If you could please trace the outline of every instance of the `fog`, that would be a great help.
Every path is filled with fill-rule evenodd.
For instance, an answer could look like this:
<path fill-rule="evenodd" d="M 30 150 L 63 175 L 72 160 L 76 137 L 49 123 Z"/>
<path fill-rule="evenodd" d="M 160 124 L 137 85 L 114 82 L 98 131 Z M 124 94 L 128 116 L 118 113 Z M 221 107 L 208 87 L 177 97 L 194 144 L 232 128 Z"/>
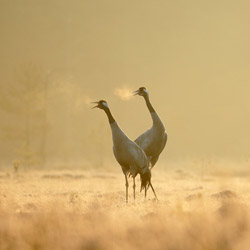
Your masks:
<path fill-rule="evenodd" d="M 101 1 L 31 0 L 0 0 L 0 100 L 0 139 L 1 164 L 11 164 L 13 160 L 29 159 L 35 166 L 37 162 L 71 165 L 86 164 L 101 166 L 111 162 L 116 164 L 113 156 L 111 133 L 105 113 L 101 110 L 91 109 L 90 101 L 107 100 L 112 113 L 122 129 L 133 140 L 151 126 L 151 118 L 143 99 L 138 96 L 132 96 L 131 92 L 144 85 L 148 89 L 151 102 L 165 125 L 168 136 L 168 141 L 158 163 L 163 164 L 167 161 L 199 158 L 248 159 L 250 151 L 250 83 L 249 66 L 250 59 L 249 34 L 250 14 L 250 3 L 244 0 L 200 1 L 196 0 L 184 1 L 125 1 L 105 0 Z"/>

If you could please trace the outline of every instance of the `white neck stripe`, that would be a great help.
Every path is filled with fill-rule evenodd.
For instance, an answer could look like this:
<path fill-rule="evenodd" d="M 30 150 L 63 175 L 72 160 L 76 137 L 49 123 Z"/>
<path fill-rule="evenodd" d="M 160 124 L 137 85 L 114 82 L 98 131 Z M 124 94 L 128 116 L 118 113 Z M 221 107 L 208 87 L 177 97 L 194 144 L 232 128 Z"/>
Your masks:
<path fill-rule="evenodd" d="M 101 103 L 108 108 L 109 108 L 107 103 L 105 102 Z"/>

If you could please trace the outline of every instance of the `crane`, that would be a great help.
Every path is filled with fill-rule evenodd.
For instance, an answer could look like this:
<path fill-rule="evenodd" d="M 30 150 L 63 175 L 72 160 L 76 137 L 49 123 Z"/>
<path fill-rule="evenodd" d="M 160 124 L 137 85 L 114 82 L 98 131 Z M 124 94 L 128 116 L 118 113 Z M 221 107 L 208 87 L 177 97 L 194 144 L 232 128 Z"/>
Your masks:
<path fill-rule="evenodd" d="M 128 185 L 129 187 L 128 178 L 131 175 L 133 179 L 133 194 L 135 200 L 135 189 L 136 187 L 135 182 L 135 178 L 139 173 L 141 180 L 141 190 L 139 191 L 145 190 L 145 199 L 146 197 L 148 188 L 151 187 L 156 199 L 157 197 L 151 182 L 151 172 L 148 166 L 149 164 L 148 159 L 145 153 L 136 143 L 129 139 L 121 129 L 113 117 L 106 101 L 102 100 L 93 103 L 98 104 L 92 108 L 98 108 L 104 110 L 108 118 L 112 133 L 113 145 L 113 152 L 116 159 L 120 165 L 122 169 L 123 173 L 125 177 L 126 195 L 126 202 L 128 202 Z"/>
<path fill-rule="evenodd" d="M 145 100 L 148 109 L 152 118 L 153 124 L 151 128 L 138 137 L 135 141 L 144 151 L 149 159 L 150 167 L 152 169 L 156 163 L 167 142 L 167 135 L 165 131 L 165 128 L 162 122 L 157 113 L 153 107 L 149 99 L 149 93 L 146 89 L 145 87 L 140 87 L 138 90 L 134 91 L 134 95 L 138 95 L 143 97 Z"/>

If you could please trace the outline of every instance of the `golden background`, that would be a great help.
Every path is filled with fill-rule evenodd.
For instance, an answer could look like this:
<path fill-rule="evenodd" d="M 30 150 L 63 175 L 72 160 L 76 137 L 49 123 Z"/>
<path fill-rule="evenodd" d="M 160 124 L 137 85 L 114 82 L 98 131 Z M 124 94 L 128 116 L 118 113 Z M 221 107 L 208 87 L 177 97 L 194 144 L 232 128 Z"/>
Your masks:
<path fill-rule="evenodd" d="M 30 79 L 42 79 L 47 88 L 46 109 L 46 136 L 45 153 L 47 162 L 56 162 L 69 164 L 86 162 L 98 164 L 104 164 L 109 161 L 114 162 L 110 129 L 105 115 L 99 111 L 90 109 L 89 101 L 107 100 L 114 116 L 123 130 L 133 140 L 151 126 L 151 119 L 143 99 L 139 97 L 128 98 L 124 101 L 117 96 L 125 91 L 133 91 L 144 85 L 149 90 L 151 102 L 165 124 L 168 135 L 168 141 L 159 163 L 197 157 L 247 159 L 250 151 L 250 104 L 249 93 L 250 35 L 249 31 L 250 19 L 250 1 L 198 1 L 193 0 L 187 1 L 110 1 L 22 0 L 0 0 L 0 77 L 1 93 L 14 104 L 20 100 L 10 92 L 20 89 L 20 78 L 26 70 L 31 73 Z M 2 132 L 0 146 L 2 160 L 8 161 L 18 158 L 17 153 L 24 143 L 21 135 L 12 136 L 12 130 L 19 134 L 17 127 L 25 123 L 25 118 L 16 111 L 9 114 L 3 97 L 0 111 Z M 40 145 L 40 133 L 31 122 L 30 149 Z M 5 134 L 6 129 L 11 131 Z"/>

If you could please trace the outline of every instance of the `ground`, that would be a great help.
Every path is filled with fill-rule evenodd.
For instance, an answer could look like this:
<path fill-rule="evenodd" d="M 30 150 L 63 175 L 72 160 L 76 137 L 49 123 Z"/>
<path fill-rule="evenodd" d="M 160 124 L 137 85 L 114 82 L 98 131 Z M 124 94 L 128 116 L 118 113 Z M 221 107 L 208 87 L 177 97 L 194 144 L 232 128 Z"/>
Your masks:
<path fill-rule="evenodd" d="M 199 163 L 192 163 L 198 166 L 193 168 L 161 167 L 153 169 L 152 179 L 159 201 L 155 200 L 152 191 L 148 190 L 148 196 L 145 201 L 143 194 L 139 192 L 140 186 L 139 177 L 137 178 L 136 197 L 135 202 L 133 198 L 132 179 L 130 179 L 129 196 L 129 203 L 125 203 L 125 181 L 119 166 L 97 169 L 92 168 L 62 169 L 24 170 L 20 169 L 16 172 L 11 170 L 1 169 L 0 174 L 0 250 L 15 249 L 19 250 L 40 249 L 82 249 L 96 250 L 101 249 L 150 249 L 192 250 L 205 249 L 212 250 L 231 249 L 250 250 L 250 192 L 250 173 L 246 168 L 242 171 L 214 171 L 209 171 Z"/>

